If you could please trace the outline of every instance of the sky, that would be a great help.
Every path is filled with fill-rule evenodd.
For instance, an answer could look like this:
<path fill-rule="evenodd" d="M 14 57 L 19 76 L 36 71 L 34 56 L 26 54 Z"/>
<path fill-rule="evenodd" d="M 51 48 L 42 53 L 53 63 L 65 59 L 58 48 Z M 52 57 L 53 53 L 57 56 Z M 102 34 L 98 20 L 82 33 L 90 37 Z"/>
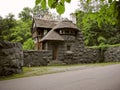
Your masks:
<path fill-rule="evenodd" d="M 7 15 L 9 14 L 7 13 L 11 13 L 15 15 L 15 19 L 16 18 L 18 17 L 18 13 L 20 13 L 23 9 L 24 7 L 28 7 L 33 8 L 35 5 L 35 0 L 0 0 L 0 16 L 5 17 Z M 69 14 L 74 12 L 78 7 L 79 0 L 71 0 L 71 1 L 70 5 L 69 3 L 64 4 L 66 5 L 66 9 L 64 14 L 61 16 L 68 18 L 70 18 Z M 56 10 L 49 10 L 52 12 L 56 13 Z"/>

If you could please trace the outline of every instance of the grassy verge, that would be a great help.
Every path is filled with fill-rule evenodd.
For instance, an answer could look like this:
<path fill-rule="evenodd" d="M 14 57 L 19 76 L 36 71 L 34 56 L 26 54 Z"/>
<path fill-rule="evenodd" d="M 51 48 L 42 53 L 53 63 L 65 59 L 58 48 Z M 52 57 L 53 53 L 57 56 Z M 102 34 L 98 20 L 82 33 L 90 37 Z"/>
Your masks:
<path fill-rule="evenodd" d="M 34 67 L 23 67 L 23 73 L 19 74 L 15 74 L 11 76 L 5 77 L 0 77 L 0 80 L 7 80 L 19 78 L 27 77 L 34 76 L 38 76 L 48 74 L 62 72 L 73 70 L 79 70 L 91 68 L 99 66 L 104 66 L 116 64 L 120 64 L 120 62 L 111 62 L 107 63 L 102 63 L 88 64 L 80 64 L 66 65 L 62 65 L 56 66 L 58 65 L 54 66 L 48 66 Z"/>
<path fill-rule="evenodd" d="M 116 44 L 112 45 L 106 44 L 107 45 L 95 46 L 87 46 L 90 48 L 105 48 L 116 47 L 120 46 L 120 44 Z"/>

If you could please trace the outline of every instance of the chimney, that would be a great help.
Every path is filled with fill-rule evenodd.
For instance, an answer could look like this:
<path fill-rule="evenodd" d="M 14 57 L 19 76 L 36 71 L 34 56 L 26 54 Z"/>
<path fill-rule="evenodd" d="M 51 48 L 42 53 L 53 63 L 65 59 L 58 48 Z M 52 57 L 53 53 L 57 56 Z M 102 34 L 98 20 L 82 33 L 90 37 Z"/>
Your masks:
<path fill-rule="evenodd" d="M 47 20 L 50 20 L 51 19 L 51 15 L 48 13 L 46 13 L 43 18 Z"/>
<path fill-rule="evenodd" d="M 70 19 L 75 25 L 76 23 L 76 17 L 75 13 L 71 13 L 70 15 Z"/>

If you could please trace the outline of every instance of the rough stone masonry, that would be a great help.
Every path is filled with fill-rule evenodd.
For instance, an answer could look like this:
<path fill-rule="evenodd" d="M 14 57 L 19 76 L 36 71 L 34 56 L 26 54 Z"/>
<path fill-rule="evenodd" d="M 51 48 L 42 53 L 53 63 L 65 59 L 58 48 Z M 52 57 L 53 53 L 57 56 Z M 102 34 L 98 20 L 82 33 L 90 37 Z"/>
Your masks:
<path fill-rule="evenodd" d="M 39 66 L 48 65 L 48 63 L 52 61 L 52 52 L 50 50 L 36 51 L 35 50 L 31 51 L 23 51 L 22 49 L 22 45 L 19 43 L 15 43 L 5 42 L 0 40 L 0 76 L 5 76 L 10 75 L 16 73 L 21 73 L 22 71 L 22 66 Z M 78 47 L 78 51 L 75 52 L 77 53 L 72 53 L 68 52 L 63 55 L 61 60 L 62 62 L 67 64 L 82 63 L 92 63 L 99 62 L 102 60 L 100 59 L 104 59 L 103 62 L 120 62 L 120 46 L 116 47 L 112 47 L 108 48 L 101 54 L 100 49 L 91 48 L 85 47 Z M 103 58 L 101 58 L 102 56 Z M 60 61 L 59 59 L 58 61 Z"/>
<path fill-rule="evenodd" d="M 22 72 L 23 60 L 23 56 L 22 45 L 19 43 L 15 43 L 5 42 L 0 40 L 0 76 L 6 76 L 10 75 L 14 73 L 21 73 Z"/>

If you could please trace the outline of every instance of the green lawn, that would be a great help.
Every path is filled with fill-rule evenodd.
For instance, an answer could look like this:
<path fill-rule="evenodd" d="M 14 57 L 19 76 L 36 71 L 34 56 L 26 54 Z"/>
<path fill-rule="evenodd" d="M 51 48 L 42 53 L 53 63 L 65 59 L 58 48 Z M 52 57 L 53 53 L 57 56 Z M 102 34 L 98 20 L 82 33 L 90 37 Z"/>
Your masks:
<path fill-rule="evenodd" d="M 11 76 L 5 77 L 0 77 L 0 80 L 6 80 L 20 78 L 34 76 L 38 76 L 42 75 L 55 73 L 68 71 L 72 70 L 76 70 L 85 69 L 92 68 L 100 66 L 104 66 L 116 64 L 120 64 L 120 62 L 110 62 L 108 63 L 102 63 L 88 64 L 80 64 L 66 65 L 62 65 L 56 66 L 58 65 L 54 66 L 48 66 L 34 67 L 23 67 L 23 73 L 19 74 L 15 74 Z"/>

